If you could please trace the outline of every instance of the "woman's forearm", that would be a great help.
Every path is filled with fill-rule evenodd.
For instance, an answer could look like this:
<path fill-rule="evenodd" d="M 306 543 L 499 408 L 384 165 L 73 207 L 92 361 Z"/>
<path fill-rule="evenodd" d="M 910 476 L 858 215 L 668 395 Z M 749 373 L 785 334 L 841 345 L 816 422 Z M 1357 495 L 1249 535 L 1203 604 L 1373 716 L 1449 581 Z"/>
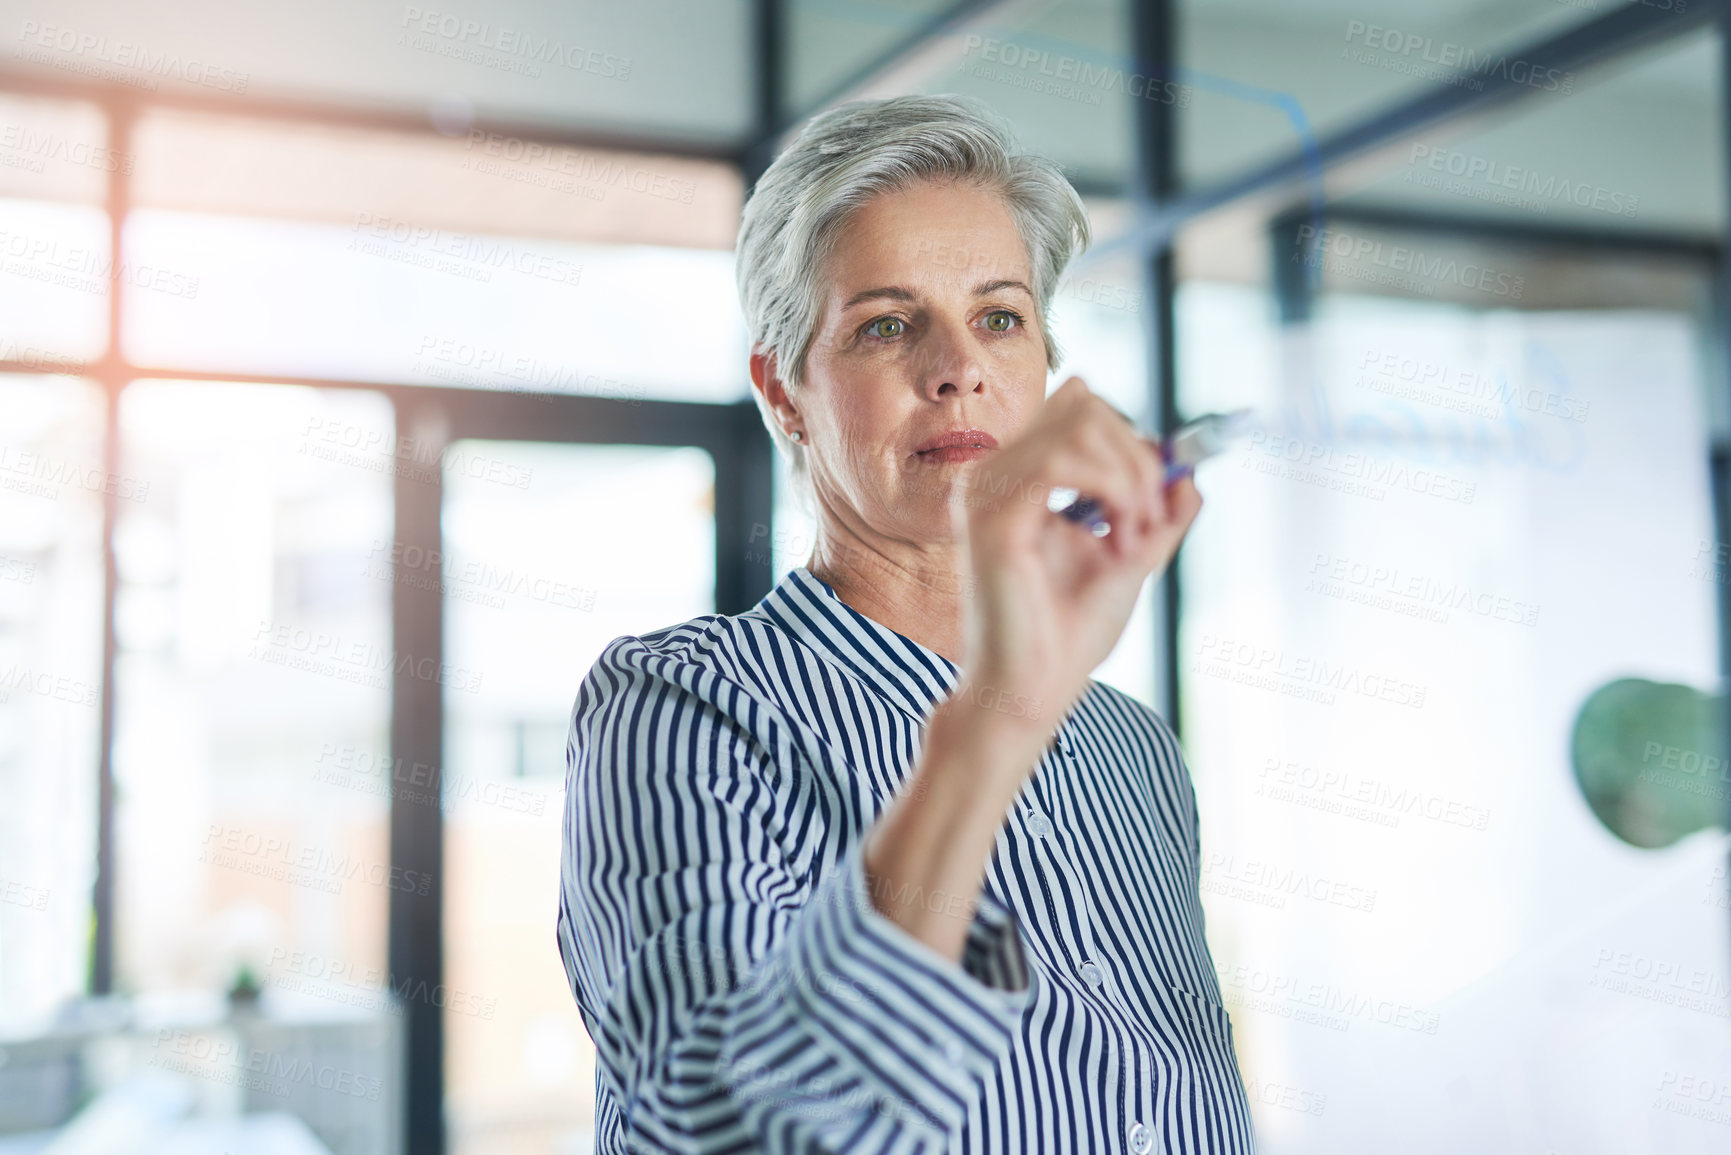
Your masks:
<path fill-rule="evenodd" d="M 960 962 L 985 871 L 1007 811 L 1049 741 L 1052 727 L 1036 718 L 1015 717 L 984 708 L 964 686 L 939 709 L 929 723 L 921 756 L 911 780 L 866 836 L 862 861 L 873 907 L 941 955 Z"/>

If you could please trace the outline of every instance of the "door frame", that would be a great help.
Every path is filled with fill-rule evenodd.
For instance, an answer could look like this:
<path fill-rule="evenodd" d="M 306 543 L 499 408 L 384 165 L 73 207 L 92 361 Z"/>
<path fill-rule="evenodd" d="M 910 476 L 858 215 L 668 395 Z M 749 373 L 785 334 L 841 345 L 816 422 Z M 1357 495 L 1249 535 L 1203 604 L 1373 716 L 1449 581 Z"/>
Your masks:
<path fill-rule="evenodd" d="M 708 452 L 714 464 L 716 613 L 735 614 L 750 608 L 771 588 L 769 551 L 749 548 L 752 540 L 765 541 L 773 523 L 773 446 L 753 401 L 716 404 L 416 387 L 389 388 L 399 438 L 407 434 L 418 458 L 442 454 L 455 441 L 474 439 L 605 446 L 695 447 Z M 431 879 L 427 891 L 392 889 L 388 898 L 387 966 L 395 982 L 435 991 L 443 982 L 443 811 L 393 790 L 390 805 L 389 860 L 392 868 Z M 404 1133 L 415 1151 L 445 1151 L 443 1011 L 430 1000 L 416 999 L 404 1004 Z M 441 683 L 436 679 L 392 676 L 390 764 L 443 767 L 444 714 Z M 396 557 L 419 547 L 425 556 L 445 556 L 441 526 L 442 470 L 397 470 L 394 482 Z M 444 658 L 444 598 L 439 588 L 392 580 L 392 650 L 442 665 Z"/>

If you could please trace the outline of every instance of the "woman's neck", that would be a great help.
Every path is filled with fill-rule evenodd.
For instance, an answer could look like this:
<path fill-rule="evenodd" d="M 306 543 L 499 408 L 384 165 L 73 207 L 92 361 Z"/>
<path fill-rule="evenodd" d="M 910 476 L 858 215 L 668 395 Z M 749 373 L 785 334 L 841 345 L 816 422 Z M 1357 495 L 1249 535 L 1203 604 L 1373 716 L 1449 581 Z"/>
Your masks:
<path fill-rule="evenodd" d="M 864 541 L 840 527 L 823 525 L 807 568 L 833 589 L 840 600 L 862 615 L 933 650 L 956 665 L 963 664 L 963 599 L 968 593 L 961 550 L 948 545 L 915 549 L 889 547 Z"/>

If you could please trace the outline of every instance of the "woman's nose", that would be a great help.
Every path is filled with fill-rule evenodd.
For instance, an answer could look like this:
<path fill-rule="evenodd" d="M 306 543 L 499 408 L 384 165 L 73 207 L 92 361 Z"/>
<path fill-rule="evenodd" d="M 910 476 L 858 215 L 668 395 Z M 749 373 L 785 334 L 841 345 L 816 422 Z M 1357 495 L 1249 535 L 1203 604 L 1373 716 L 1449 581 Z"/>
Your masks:
<path fill-rule="evenodd" d="M 984 366 L 974 342 L 964 326 L 959 333 L 947 325 L 933 330 L 921 349 L 923 386 L 928 399 L 938 400 L 947 396 L 983 392 L 986 387 Z"/>

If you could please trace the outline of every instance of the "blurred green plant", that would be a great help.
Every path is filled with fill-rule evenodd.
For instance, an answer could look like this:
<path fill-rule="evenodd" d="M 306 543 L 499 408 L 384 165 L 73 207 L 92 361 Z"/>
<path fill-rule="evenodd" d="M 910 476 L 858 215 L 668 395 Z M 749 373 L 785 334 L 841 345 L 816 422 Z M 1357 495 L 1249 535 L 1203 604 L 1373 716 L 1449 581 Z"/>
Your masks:
<path fill-rule="evenodd" d="M 1573 730 L 1571 750 L 1575 778 L 1589 807 L 1609 831 L 1631 845 L 1652 850 L 1668 846 L 1697 831 L 1726 825 L 1731 808 L 1731 770 L 1726 757 L 1726 698 L 1681 685 L 1625 677 L 1609 683 L 1590 694 L 1578 713 Z"/>

